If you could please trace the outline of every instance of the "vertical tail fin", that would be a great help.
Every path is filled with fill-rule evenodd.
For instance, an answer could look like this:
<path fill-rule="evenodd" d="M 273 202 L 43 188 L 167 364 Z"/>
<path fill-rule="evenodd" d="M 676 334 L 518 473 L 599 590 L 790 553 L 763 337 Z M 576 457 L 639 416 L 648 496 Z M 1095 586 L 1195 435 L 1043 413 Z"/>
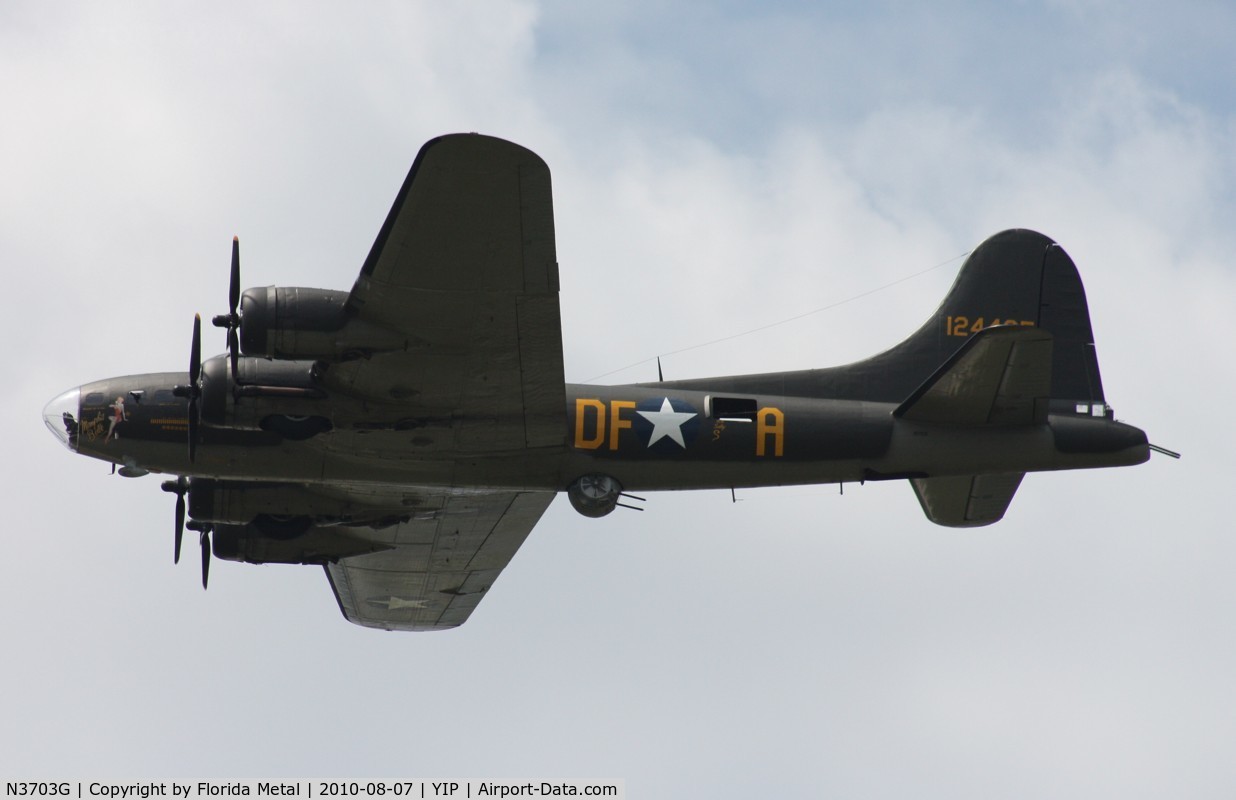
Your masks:
<path fill-rule="evenodd" d="M 891 349 L 866 360 L 836 368 L 812 371 L 802 377 L 824 395 L 901 402 L 925 381 L 974 334 L 994 325 L 1034 326 L 1051 334 L 1053 341 L 1051 390 L 1052 406 L 1084 406 L 1106 409 L 1085 293 L 1076 266 L 1064 250 L 1050 238 L 1030 230 L 1018 229 L 1001 232 L 987 239 L 972 252 L 940 307 L 915 333 Z"/>
<path fill-rule="evenodd" d="M 1059 245 L 1044 235 L 1028 230 L 1009 230 L 992 236 L 975 249 L 963 267 L 954 286 L 937 312 L 936 318 L 907 341 L 907 345 L 926 333 L 933 322 L 954 346 L 982 328 L 1001 323 L 1036 326 L 1053 336 L 1052 398 L 1072 403 L 1101 404 L 1105 403 L 1084 287 L 1074 262 Z"/>
<path fill-rule="evenodd" d="M 902 404 L 977 332 L 996 325 L 1032 326 L 1051 334 L 1050 408 L 1076 412 L 1107 414 L 1084 289 L 1073 261 L 1055 241 L 1035 231 L 1016 229 L 995 234 L 977 247 L 969 256 L 940 307 L 916 332 L 894 347 L 871 358 L 843 366 L 801 371 L 670 382 L 666 386 L 814 397 Z"/>

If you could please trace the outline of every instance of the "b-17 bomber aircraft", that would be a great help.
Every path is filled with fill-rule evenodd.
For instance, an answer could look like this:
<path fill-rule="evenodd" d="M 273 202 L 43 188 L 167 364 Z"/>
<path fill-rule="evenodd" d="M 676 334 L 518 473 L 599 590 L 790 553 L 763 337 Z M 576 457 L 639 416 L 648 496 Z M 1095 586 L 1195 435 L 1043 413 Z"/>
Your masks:
<path fill-rule="evenodd" d="M 240 290 L 238 244 L 233 241 L 229 312 L 212 320 L 227 331 L 227 353 L 202 360 L 200 318 L 193 323 L 189 370 L 113 378 L 82 385 L 55 398 L 43 412 L 48 427 L 72 451 L 110 463 L 125 477 L 166 473 L 163 489 L 176 495 L 174 556 L 179 560 L 184 527 L 199 533 L 205 587 L 211 556 L 232 561 L 321 565 L 348 621 L 387 630 L 442 630 L 463 624 L 559 492 L 584 516 L 598 517 L 643 499 L 627 493 L 908 479 L 930 521 L 949 527 L 982 526 L 1001 519 L 1026 472 L 1131 465 L 1147 461 L 1151 447 L 1141 429 L 1116 421 L 1104 397 L 1083 286 L 1069 256 L 1051 239 L 1026 229 L 999 232 L 972 252 L 940 308 L 902 344 L 861 362 L 825 369 L 612 386 L 565 384 L 550 173 L 541 157 L 513 143 L 474 133 L 435 138 L 422 147 L 350 291 L 274 287 Z"/>

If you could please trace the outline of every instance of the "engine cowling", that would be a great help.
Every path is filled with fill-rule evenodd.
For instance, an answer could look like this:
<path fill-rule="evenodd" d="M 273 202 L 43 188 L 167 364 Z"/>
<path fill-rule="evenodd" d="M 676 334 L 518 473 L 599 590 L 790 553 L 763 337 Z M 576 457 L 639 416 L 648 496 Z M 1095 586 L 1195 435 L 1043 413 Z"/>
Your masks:
<path fill-rule="evenodd" d="M 348 292 L 308 288 L 271 286 L 246 290 L 241 296 L 239 341 L 243 354 L 265 358 L 350 360 L 371 355 L 375 352 L 402 349 L 404 338 L 397 333 L 353 319 L 346 309 Z"/>
<path fill-rule="evenodd" d="M 256 525 L 236 525 L 218 524 L 213 526 L 212 549 L 214 557 L 225 560 L 257 564 L 272 563 L 299 564 L 326 564 L 343 558 L 388 550 L 389 546 L 366 540 L 345 529 L 333 528 L 311 528 L 299 536 L 289 539 L 269 536 Z"/>
<path fill-rule="evenodd" d="M 229 363 L 225 356 L 207 359 L 202 365 L 200 415 L 201 424 L 212 427 L 245 430 L 269 430 L 291 439 L 303 439 L 331 429 L 331 411 L 326 394 L 317 379 L 315 363 L 311 361 L 287 361 L 252 358 L 239 358 L 236 379 L 228 375 Z"/>
<path fill-rule="evenodd" d="M 197 521 L 218 524 L 252 524 L 263 534 L 276 539 L 287 539 L 303 533 L 308 527 L 339 526 L 382 528 L 410 519 L 409 512 L 364 505 L 342 498 L 311 491 L 300 485 L 270 482 L 262 483 L 195 478 L 188 482 L 188 509 L 190 517 Z"/>

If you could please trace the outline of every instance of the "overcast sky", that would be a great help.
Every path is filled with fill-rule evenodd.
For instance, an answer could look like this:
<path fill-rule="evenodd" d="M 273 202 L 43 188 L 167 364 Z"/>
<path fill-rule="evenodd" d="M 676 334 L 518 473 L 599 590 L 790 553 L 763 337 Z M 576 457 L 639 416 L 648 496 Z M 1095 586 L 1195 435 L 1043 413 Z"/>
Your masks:
<path fill-rule="evenodd" d="M 629 797 L 1215 797 L 1236 792 L 1236 543 L 1231 522 L 1236 264 L 1236 11 L 1220 2 L 844 3 L 477 2 L 473 3 L 17 3 L 0 4 L 0 263 L 7 289 L 4 487 L 7 549 L 0 586 L 0 771 L 4 778 L 625 778 Z M 542 154 L 553 170 L 567 378 L 578 382 L 635 363 L 605 382 L 653 380 L 659 353 L 668 379 L 832 365 L 879 351 L 915 329 L 937 306 L 966 252 L 996 230 L 1031 226 L 1057 239 L 1077 262 L 1086 285 L 1107 396 L 1118 415 L 1186 456 L 1119 470 L 1028 476 L 1003 523 L 969 532 L 931 526 L 904 483 L 753 491 L 652 495 L 646 512 L 589 520 L 556 502 L 468 624 L 445 634 L 382 634 L 345 623 L 318 568 L 217 564 L 203 594 L 194 553 L 171 565 L 173 504 L 155 476 L 129 481 L 63 449 L 41 425 L 42 405 L 64 389 L 107 376 L 185 368 L 192 317 L 225 311 L 230 237 L 240 235 L 244 283 L 349 289 L 418 147 L 436 134 L 472 130 L 510 138 Z M 676 351 L 853 298 L 917 273 L 926 273 L 796 322 L 708 347 Z M 222 332 L 206 329 L 207 350 L 223 350 Z"/>

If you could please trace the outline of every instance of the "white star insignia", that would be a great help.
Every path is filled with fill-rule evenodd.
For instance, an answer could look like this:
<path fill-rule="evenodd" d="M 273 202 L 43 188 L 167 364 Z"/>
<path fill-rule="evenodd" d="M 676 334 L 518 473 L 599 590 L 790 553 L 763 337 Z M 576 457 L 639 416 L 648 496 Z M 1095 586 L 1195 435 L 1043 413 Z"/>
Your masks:
<path fill-rule="evenodd" d="M 367 602 L 374 606 L 381 607 L 391 610 L 395 610 L 409 608 L 419 609 L 424 608 L 427 601 L 423 600 L 413 600 L 397 597 L 393 595 L 387 598 L 369 598 Z"/>
<path fill-rule="evenodd" d="M 681 427 L 684 423 L 698 414 L 690 412 L 678 412 L 674 411 L 669 399 L 665 397 L 659 411 L 652 412 L 640 410 L 636 412 L 654 425 L 647 447 L 651 447 L 662 438 L 669 438 L 685 449 L 686 445 L 682 434 Z"/>

